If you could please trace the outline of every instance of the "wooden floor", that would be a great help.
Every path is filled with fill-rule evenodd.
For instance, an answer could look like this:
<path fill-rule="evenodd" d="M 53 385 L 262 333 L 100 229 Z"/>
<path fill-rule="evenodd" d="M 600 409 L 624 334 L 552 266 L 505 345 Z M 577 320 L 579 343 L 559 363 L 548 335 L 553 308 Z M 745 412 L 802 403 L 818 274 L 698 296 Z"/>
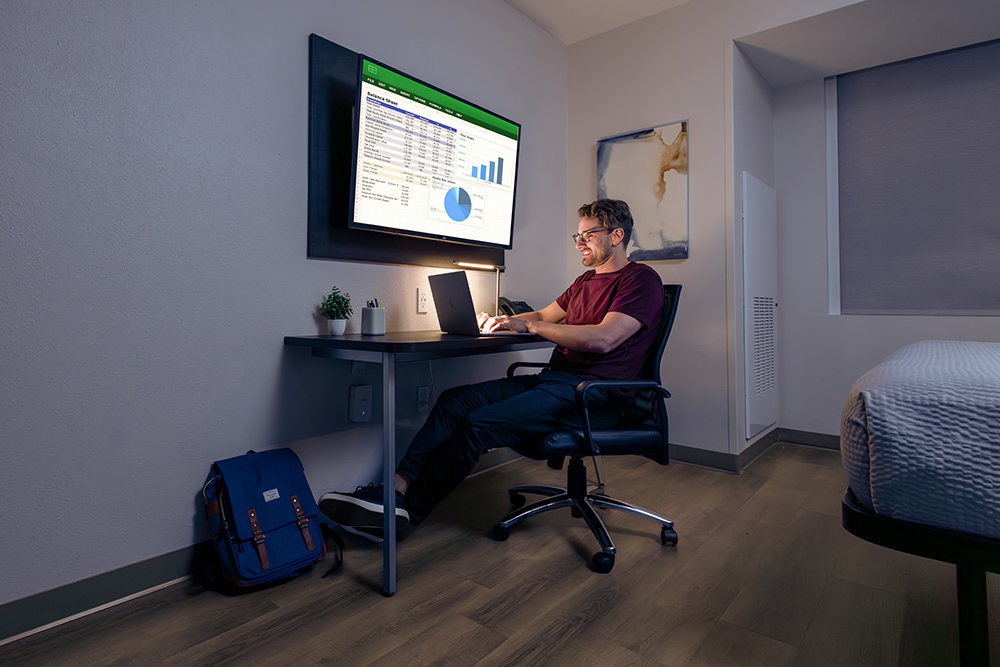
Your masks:
<path fill-rule="evenodd" d="M 739 477 L 678 464 L 662 467 L 637 457 L 605 459 L 609 493 L 665 514 L 675 521 L 680 541 L 675 549 L 660 545 L 657 525 L 621 513 L 602 512 L 619 548 L 615 569 L 604 576 L 589 569 L 596 544 L 585 525 L 563 509 L 514 527 L 509 541 L 497 543 L 489 535 L 494 521 L 508 509 L 506 486 L 527 481 L 561 483 L 561 475 L 531 461 L 518 461 L 465 482 L 419 530 L 405 530 L 400 543 L 399 592 L 391 599 L 381 595 L 380 548 L 349 536 L 344 571 L 321 579 L 331 556 L 309 576 L 250 594 L 234 595 L 200 582 L 180 584 L 0 648 L 1 665 L 407 665 L 683 666 L 878 665 L 958 665 L 954 567 L 884 549 L 855 538 L 840 527 L 839 503 L 846 484 L 838 453 L 778 444 Z M 993 664 L 1000 665 L 1000 584 L 992 573 L 989 577 Z"/>

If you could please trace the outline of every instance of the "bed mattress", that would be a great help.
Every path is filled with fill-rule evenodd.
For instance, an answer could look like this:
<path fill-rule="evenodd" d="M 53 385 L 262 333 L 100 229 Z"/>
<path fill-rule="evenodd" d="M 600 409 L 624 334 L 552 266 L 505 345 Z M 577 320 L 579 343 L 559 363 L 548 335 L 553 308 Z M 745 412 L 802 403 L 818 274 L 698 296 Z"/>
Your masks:
<path fill-rule="evenodd" d="M 1000 539 L 1000 343 L 948 341 L 923 341 L 901 348 L 859 378 L 849 392 L 841 419 L 841 452 L 851 489 L 862 504 L 882 516 Z"/>

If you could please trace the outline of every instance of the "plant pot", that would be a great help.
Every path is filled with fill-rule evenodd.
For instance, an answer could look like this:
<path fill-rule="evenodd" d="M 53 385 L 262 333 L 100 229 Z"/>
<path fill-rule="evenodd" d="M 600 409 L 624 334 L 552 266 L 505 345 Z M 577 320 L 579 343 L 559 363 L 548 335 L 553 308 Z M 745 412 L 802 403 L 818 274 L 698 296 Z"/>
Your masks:
<path fill-rule="evenodd" d="M 327 319 L 329 335 L 339 336 L 344 334 L 346 326 L 347 320 L 340 319 L 336 320 L 332 319 Z"/>

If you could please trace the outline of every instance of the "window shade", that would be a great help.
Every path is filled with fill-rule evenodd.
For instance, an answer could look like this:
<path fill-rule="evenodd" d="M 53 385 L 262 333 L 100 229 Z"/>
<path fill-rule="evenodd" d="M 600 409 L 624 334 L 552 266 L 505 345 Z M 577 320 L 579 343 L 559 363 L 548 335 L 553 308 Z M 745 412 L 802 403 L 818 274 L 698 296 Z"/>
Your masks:
<path fill-rule="evenodd" d="M 1000 315 L 1000 41 L 838 76 L 837 85 L 841 313 L 848 314 L 909 314 Z"/>

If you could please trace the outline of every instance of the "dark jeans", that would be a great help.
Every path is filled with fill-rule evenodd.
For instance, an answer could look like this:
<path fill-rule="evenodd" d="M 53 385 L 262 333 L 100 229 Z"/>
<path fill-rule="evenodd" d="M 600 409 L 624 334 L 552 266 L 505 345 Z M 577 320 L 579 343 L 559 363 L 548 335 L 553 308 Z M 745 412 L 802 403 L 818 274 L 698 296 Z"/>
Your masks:
<path fill-rule="evenodd" d="M 397 470 L 412 481 L 406 493 L 406 505 L 414 525 L 419 524 L 441 500 L 451 492 L 471 471 L 481 456 L 489 450 L 513 445 L 534 436 L 557 430 L 581 428 L 581 414 L 575 404 L 575 389 L 581 379 L 568 373 L 546 370 L 537 375 L 522 375 L 452 388 L 442 393 L 425 423 L 415 436 Z M 597 428 L 608 428 L 618 421 L 620 412 L 611 401 L 602 396 L 590 408 L 591 423 Z"/>

